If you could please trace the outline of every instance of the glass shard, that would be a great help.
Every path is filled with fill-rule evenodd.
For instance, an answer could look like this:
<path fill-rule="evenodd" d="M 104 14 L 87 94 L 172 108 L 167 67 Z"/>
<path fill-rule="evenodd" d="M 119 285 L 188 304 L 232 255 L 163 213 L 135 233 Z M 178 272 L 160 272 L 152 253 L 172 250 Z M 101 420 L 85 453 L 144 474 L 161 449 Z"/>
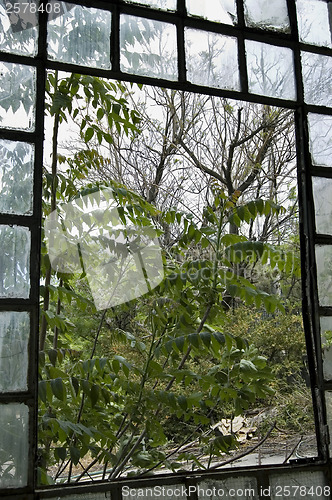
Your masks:
<path fill-rule="evenodd" d="M 189 28 L 186 28 L 185 33 L 187 76 L 188 81 L 199 85 L 236 90 L 240 90 L 237 47 L 237 40 L 236 38 L 210 32 L 205 32 Z"/>
<path fill-rule="evenodd" d="M 323 361 L 323 371 L 325 380 L 332 380 L 332 317 L 330 316 L 320 317 L 321 340 Z"/>
<path fill-rule="evenodd" d="M 33 146 L 27 143 L 4 140 L 0 140 L 0 213 L 5 213 L 27 215 L 32 214 L 33 205 L 33 174 L 34 152 Z M 16 179 L 20 180 L 19 184 Z"/>
<path fill-rule="evenodd" d="M 0 313 L 0 392 L 4 392 L 23 391 L 27 390 L 28 356 L 28 343 L 30 331 L 30 320 L 28 312 L 2 311 Z"/>
<path fill-rule="evenodd" d="M 293 54 L 291 49 L 248 40 L 246 40 L 246 48 L 248 75 L 249 91 L 253 93 L 272 97 L 292 100 L 296 100 Z"/>
<path fill-rule="evenodd" d="M 175 11 L 177 6 L 177 1 L 175 0 L 125 0 L 129 3 L 133 3 L 138 4 L 145 5 L 149 7 L 158 9 L 163 10 L 168 10 Z"/>
<path fill-rule="evenodd" d="M 245 21 L 247 26 L 281 31 L 286 32 L 290 32 L 290 25 L 286 0 L 244 0 Z"/>
<path fill-rule="evenodd" d="M 4 2 L 0 4 L 0 50 L 14 54 L 22 55 L 35 56 L 37 52 L 37 41 L 38 31 L 36 27 L 37 21 L 37 13 L 36 2 L 32 8 L 30 3 L 26 0 L 26 2 L 15 2 L 16 6 L 14 11 L 14 2 Z"/>
<path fill-rule="evenodd" d="M 325 167 L 332 167 L 332 116 L 310 113 L 308 115 L 309 135 L 310 139 L 309 144 L 313 164 Z"/>
<path fill-rule="evenodd" d="M 120 39 L 121 55 L 121 70 L 125 72 L 130 72 L 135 74 L 171 80 L 177 80 L 177 54 L 176 27 L 171 24 L 125 15 L 121 15 Z"/>
<path fill-rule="evenodd" d="M 313 177 L 312 181 L 313 183 L 313 194 L 314 198 L 315 210 L 316 232 L 320 234 L 327 234 L 332 235 L 332 179 L 316 177 Z"/>
<path fill-rule="evenodd" d="M 328 56 L 320 55 L 307 52 L 301 52 L 303 77 L 305 101 L 309 104 L 332 106 L 332 95 L 331 91 L 332 85 L 332 58 Z"/>
<path fill-rule="evenodd" d="M 0 488 L 7 488 L 11 487 L 16 488 L 27 486 L 27 483 L 29 436 L 28 426 L 29 428 L 29 412 L 28 408 L 25 404 L 15 403 L 9 404 L 0 404 L 0 426 L 1 430 L 0 437 Z"/>
<path fill-rule="evenodd" d="M 13 298 L 28 298 L 30 291 L 30 255 L 31 237 L 29 229 L 25 227 L 0 225 L 0 230 L 0 297 Z"/>
<path fill-rule="evenodd" d="M 316 245 L 316 254 L 317 276 L 318 288 L 319 304 L 322 306 L 332 306 L 332 246 L 326 245 Z"/>
<path fill-rule="evenodd" d="M 64 14 L 55 18 L 48 23 L 48 54 L 49 58 L 59 61 L 104 69 L 110 69 L 111 65 L 110 50 L 111 12 L 93 8 L 89 8 L 64 2 L 58 2 L 62 7 Z"/>
<path fill-rule="evenodd" d="M 24 65 L 0 62 L 0 127 L 6 128 L 26 130 L 30 131 L 34 130 L 35 100 L 35 92 L 36 72 L 35 68 Z"/>
<path fill-rule="evenodd" d="M 329 4 L 326 2 L 318 0 L 296 0 L 297 16 L 300 40 L 303 42 L 320 46 L 332 47 L 330 19 L 329 12 Z"/>
<path fill-rule="evenodd" d="M 237 14 L 236 5 L 234 0 L 216 0 L 212 2 L 211 0 L 187 0 L 186 5 L 188 14 L 192 16 L 197 16 L 211 21 L 223 23 L 233 25 L 237 24 Z"/>

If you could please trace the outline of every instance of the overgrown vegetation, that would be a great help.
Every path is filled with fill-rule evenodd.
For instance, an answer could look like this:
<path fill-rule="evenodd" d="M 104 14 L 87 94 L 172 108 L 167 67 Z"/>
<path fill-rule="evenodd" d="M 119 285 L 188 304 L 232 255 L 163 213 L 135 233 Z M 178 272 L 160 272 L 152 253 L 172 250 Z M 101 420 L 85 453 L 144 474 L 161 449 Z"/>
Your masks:
<path fill-rule="evenodd" d="M 276 153 L 282 139 L 287 140 L 290 124 L 285 125 L 283 111 L 266 108 L 259 124 L 257 110 L 246 109 L 247 116 L 252 118 L 252 129 L 242 118 L 242 109 L 225 101 L 211 101 L 212 109 L 205 116 L 206 102 L 196 102 L 187 116 L 189 103 L 185 95 L 162 91 L 162 98 L 168 101 L 168 108 L 163 108 L 167 126 L 163 128 L 131 104 L 132 94 L 125 86 L 79 75 L 63 77 L 51 72 L 48 81 L 48 113 L 53 119 L 52 165 L 45 169 L 44 192 L 44 215 L 48 216 L 66 203 L 76 203 L 99 234 L 97 240 L 111 257 L 117 259 L 128 249 L 140 256 L 146 244 L 146 235 L 158 234 L 165 277 L 157 286 L 139 298 L 99 311 L 95 309 L 84 268 L 68 274 L 51 268 L 47 245 L 43 240 L 40 356 L 39 411 L 40 482 L 49 483 L 59 479 L 78 480 L 98 465 L 103 478 L 114 479 L 124 474 L 151 471 L 162 465 L 176 471 L 189 462 L 193 468 L 207 468 L 213 460 L 237 446 L 235 434 L 211 435 L 210 428 L 213 419 L 232 418 L 263 404 L 273 405 L 284 396 L 290 381 L 302 391 L 302 367 L 298 354 L 305 351 L 299 311 L 295 303 L 299 274 L 298 258 L 284 237 L 295 228 L 296 200 L 293 189 L 284 208 L 278 198 L 279 173 L 285 183 L 293 156 L 292 150 Z M 131 165 L 138 144 L 150 151 L 152 163 L 158 157 L 153 177 L 145 180 L 144 189 L 135 189 L 135 176 L 126 174 L 127 182 L 111 168 Z M 121 227 L 116 226 L 117 238 L 102 239 L 105 222 L 101 201 L 97 211 L 89 211 L 84 196 L 106 192 L 114 200 Z M 162 181 L 179 162 L 184 173 L 186 158 L 196 164 L 195 189 L 189 183 L 190 174 L 180 178 L 176 190 L 183 195 L 170 207 Z M 71 117 L 79 122 L 80 143 L 71 155 L 59 154 L 59 129 Z M 223 140 L 223 162 L 213 170 L 207 165 L 208 149 L 216 139 L 216 129 Z M 194 133 L 203 117 L 215 120 L 212 137 L 192 146 Z M 190 440 L 198 444 L 199 454 L 183 448 Z M 296 432 L 304 422 L 295 415 L 290 425 Z M 138 171 L 137 179 L 146 175 L 137 163 L 131 172 Z M 193 210 L 193 195 L 197 186 L 199 201 Z M 186 423 L 186 431 L 173 429 L 180 421 Z M 233 120 L 233 126 L 226 128 L 225 116 Z M 72 468 L 81 465 L 79 474 Z M 82 261 L 82 241 L 79 246 Z"/>

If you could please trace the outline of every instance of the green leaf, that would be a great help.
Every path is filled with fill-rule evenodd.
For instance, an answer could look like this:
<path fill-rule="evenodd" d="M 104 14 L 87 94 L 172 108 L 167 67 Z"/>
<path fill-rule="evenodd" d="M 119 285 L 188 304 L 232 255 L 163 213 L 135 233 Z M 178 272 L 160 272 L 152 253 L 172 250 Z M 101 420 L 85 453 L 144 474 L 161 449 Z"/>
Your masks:
<path fill-rule="evenodd" d="M 86 131 L 84 136 L 84 140 L 86 143 L 90 141 L 94 134 L 94 129 L 92 127 L 88 127 Z"/>
<path fill-rule="evenodd" d="M 57 350 L 55 349 L 50 349 L 48 352 L 48 356 L 53 366 L 57 365 L 56 364 L 57 358 Z"/>
<path fill-rule="evenodd" d="M 62 379 L 61 378 L 57 378 L 52 380 L 51 381 L 51 388 L 53 393 L 56 398 L 62 401 L 65 401 L 66 397 L 66 390 Z"/>
<path fill-rule="evenodd" d="M 42 402 L 43 401 L 45 404 L 47 400 L 47 392 L 46 390 L 47 386 L 47 382 L 44 380 L 38 382 L 38 395 Z"/>
<path fill-rule="evenodd" d="M 69 448 L 71 460 L 73 461 L 74 465 L 77 465 L 80 459 L 80 450 L 77 448 L 73 446 L 70 446 Z"/>
<path fill-rule="evenodd" d="M 99 398 L 100 389 L 98 385 L 94 384 L 91 387 L 90 393 L 91 405 L 93 407 L 95 406 Z"/>

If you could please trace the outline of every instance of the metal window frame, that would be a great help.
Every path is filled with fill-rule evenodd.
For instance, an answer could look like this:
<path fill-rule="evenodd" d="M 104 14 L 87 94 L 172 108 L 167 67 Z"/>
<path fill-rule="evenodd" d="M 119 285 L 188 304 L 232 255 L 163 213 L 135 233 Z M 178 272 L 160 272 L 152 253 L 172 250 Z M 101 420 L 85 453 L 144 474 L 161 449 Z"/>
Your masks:
<path fill-rule="evenodd" d="M 0 403 L 23 402 L 28 405 L 30 413 L 29 449 L 29 471 L 27 488 L 0 489 L 1 498 L 16 498 L 22 500 L 41 499 L 88 492 L 111 492 L 112 500 L 121 499 L 122 480 L 110 483 L 71 485 L 46 488 L 37 486 L 35 469 L 36 457 L 38 349 L 37 337 L 39 309 L 39 278 L 41 226 L 41 197 L 44 129 L 44 108 L 46 72 L 53 69 L 175 89 L 185 91 L 293 109 L 295 118 L 300 216 L 300 233 L 303 301 L 303 315 L 315 419 L 318 450 L 318 458 L 283 466 L 244 467 L 215 472 L 196 472 L 192 474 L 173 474 L 169 476 L 158 475 L 153 481 L 163 484 L 195 484 L 207 477 L 214 478 L 249 476 L 255 477 L 259 486 L 265 488 L 269 483 L 269 476 L 274 473 L 286 474 L 292 471 L 323 471 L 327 486 L 331 484 L 331 464 L 329 454 L 329 437 L 324 392 L 332 389 L 332 381 L 324 381 L 323 374 L 319 316 L 332 316 L 332 307 L 321 307 L 318 302 L 315 245 L 320 243 L 332 245 L 332 236 L 316 234 L 312 187 L 312 175 L 332 178 L 332 168 L 313 166 L 309 146 L 308 113 L 332 114 L 332 107 L 305 104 L 301 63 L 301 50 L 332 57 L 332 49 L 299 42 L 295 0 L 286 0 L 290 19 L 290 34 L 246 27 L 243 0 L 236 0 L 238 19 L 237 25 L 233 26 L 187 16 L 185 6 L 185 0 L 177 0 L 177 10 L 173 12 L 158 10 L 143 5 L 127 3 L 123 0 L 71 0 L 72 4 L 112 11 L 112 29 L 110 42 L 112 69 L 102 70 L 47 59 L 47 12 L 39 13 L 39 26 L 38 51 L 36 57 L 20 56 L 0 51 L 0 61 L 28 65 L 36 68 L 37 76 L 35 132 L 25 132 L 0 128 L 0 138 L 30 142 L 35 146 L 34 195 L 33 215 L 29 216 L 0 215 L 0 224 L 13 224 L 28 227 L 31 232 L 30 276 L 31 290 L 29 299 L 0 299 L 0 311 L 29 311 L 31 320 L 28 391 L 20 393 L 0 393 Z M 177 32 L 178 58 L 178 82 L 121 72 L 120 67 L 120 14 L 125 14 L 175 24 Z M 184 30 L 185 26 L 236 37 L 238 41 L 238 57 L 241 91 L 233 91 L 192 84 L 186 80 L 186 68 Z M 254 94 L 248 91 L 248 78 L 246 66 L 245 39 L 289 48 L 293 50 L 297 99 L 293 101 Z M 126 479 L 124 483 L 139 487 L 151 484 L 151 479 Z M 329 0 L 316 0 L 328 3 L 332 18 L 332 5 Z"/>

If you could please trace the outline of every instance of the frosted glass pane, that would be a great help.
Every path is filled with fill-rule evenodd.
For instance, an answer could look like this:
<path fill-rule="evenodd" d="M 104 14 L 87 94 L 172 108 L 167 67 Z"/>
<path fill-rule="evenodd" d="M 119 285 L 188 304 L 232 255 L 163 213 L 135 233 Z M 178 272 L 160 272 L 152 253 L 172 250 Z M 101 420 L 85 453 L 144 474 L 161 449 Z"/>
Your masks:
<path fill-rule="evenodd" d="M 0 392 L 21 391 L 27 390 L 28 356 L 28 343 L 30 331 L 30 320 L 28 312 L 2 311 L 0 314 Z"/>
<path fill-rule="evenodd" d="M 245 21 L 248 26 L 257 27 L 265 29 L 272 29 L 285 32 L 290 32 L 290 27 L 286 0 L 244 0 Z"/>
<path fill-rule="evenodd" d="M 323 166 L 332 167 L 332 116 L 310 113 L 308 114 L 309 136 L 310 140 L 309 142 L 312 159 L 313 164 Z"/>
<path fill-rule="evenodd" d="M 139 75 L 149 76 L 157 78 L 162 78 L 172 80 L 177 80 L 177 54 L 176 27 L 171 24 L 125 15 L 121 15 L 120 39 L 121 51 L 121 70 Z"/>
<path fill-rule="evenodd" d="M 236 90 L 240 90 L 238 63 L 237 42 L 236 38 L 210 32 L 205 32 L 189 28 L 185 30 L 186 54 L 187 78 L 191 83 L 207 86 Z"/>
<path fill-rule="evenodd" d="M 177 2 L 177 0 L 127 0 L 128 3 L 133 3 L 145 5 L 149 7 L 164 10 L 172 10 L 172 11 L 176 10 Z"/>
<path fill-rule="evenodd" d="M 199 488 L 201 488 L 200 494 L 198 496 L 200 500 L 211 500 L 211 498 L 218 499 L 216 498 L 249 498 L 253 500 L 259 500 L 257 481 L 254 477 L 237 476 L 231 477 L 220 480 L 208 479 L 199 483 Z M 237 493 L 236 497 L 233 494 Z"/>
<path fill-rule="evenodd" d="M 295 100 L 296 96 L 294 75 L 293 54 L 291 49 L 283 47 L 279 47 L 263 43 L 246 40 L 246 48 L 248 73 L 249 91 L 258 94 L 272 97 Z"/>
<path fill-rule="evenodd" d="M 316 254 L 317 274 L 318 288 L 319 304 L 322 306 L 332 306 L 332 246 L 326 245 L 316 245 Z"/>
<path fill-rule="evenodd" d="M 48 54 L 49 58 L 64 62 L 105 69 L 111 68 L 110 53 L 111 13 L 107 11 L 79 6 L 60 2 L 64 10 L 64 14 L 54 19 L 48 23 Z"/>
<path fill-rule="evenodd" d="M 313 190 L 315 209 L 316 232 L 322 234 L 328 234 L 332 235 L 332 179 L 313 177 Z"/>
<path fill-rule="evenodd" d="M 275 473 L 270 475 L 271 496 L 271 500 L 280 500 L 281 497 L 283 500 L 287 497 L 297 500 L 311 500 L 314 498 L 324 498 L 323 492 L 321 492 L 321 488 L 328 484 L 322 471 L 293 471 L 286 474 Z M 329 494 L 324 497 L 328 498 Z M 287 494 L 289 490 L 290 495 Z M 316 490 L 318 494 L 316 495 Z"/>
<path fill-rule="evenodd" d="M 35 68 L 28 66 L 16 64 L 0 62 L 0 127 L 33 131 L 35 122 L 34 112 L 35 104 L 36 72 Z"/>
<path fill-rule="evenodd" d="M 186 3 L 187 11 L 189 15 L 201 17 L 207 19 L 211 21 L 219 22 L 233 25 L 237 23 L 237 14 L 235 2 L 234 0 L 187 0 Z"/>
<path fill-rule="evenodd" d="M 322 351 L 324 380 L 332 380 L 332 317 L 325 316 L 320 318 L 321 337 Z"/>
<path fill-rule="evenodd" d="M 9 52 L 14 54 L 35 56 L 37 51 L 37 40 L 38 32 L 36 27 L 37 21 L 37 17 L 30 7 L 30 5 L 25 5 L 20 2 L 20 10 L 17 14 L 12 9 L 8 9 L 8 13 L 6 13 L 5 5 L 9 4 L 4 2 L 0 4 L 0 51 Z"/>
<path fill-rule="evenodd" d="M 0 140 L 0 212 L 27 215 L 32 214 L 33 190 L 33 174 L 34 152 L 33 146 L 27 143 L 4 140 Z"/>
<path fill-rule="evenodd" d="M 300 40 L 314 45 L 332 47 L 331 32 L 329 21 L 328 3 L 320 0 L 296 0 L 297 14 Z"/>
<path fill-rule="evenodd" d="M 144 500 L 157 500 L 157 498 L 171 500 L 186 500 L 190 497 L 185 494 L 186 485 L 176 484 L 169 485 L 165 484 L 160 484 L 158 489 L 154 490 L 153 484 L 149 487 L 138 487 L 126 486 L 122 487 L 122 499 L 135 500 L 139 499 Z"/>
<path fill-rule="evenodd" d="M 326 405 L 327 417 L 327 421 L 329 429 L 330 437 L 332 434 L 332 392 L 328 391 L 326 393 L 325 391 Z M 330 450 L 330 454 L 332 454 L 332 440 L 330 440 L 330 444 L 329 446 Z"/>
<path fill-rule="evenodd" d="M 14 403 L 0 406 L 0 488 L 16 487 L 15 488 L 23 487 L 27 485 L 28 459 L 28 445 L 29 439 L 28 424 L 29 412 L 28 408 L 25 404 Z"/>
<path fill-rule="evenodd" d="M 2 225 L 0 228 L 0 297 L 25 298 L 29 298 L 30 286 L 30 256 L 31 236 L 28 228 L 16 226 L 8 226 Z"/>
<path fill-rule="evenodd" d="M 320 55 L 306 52 L 302 52 L 301 56 L 302 58 L 302 64 L 304 88 L 305 99 L 306 103 L 319 105 L 332 106 L 332 58 L 328 56 Z"/>

